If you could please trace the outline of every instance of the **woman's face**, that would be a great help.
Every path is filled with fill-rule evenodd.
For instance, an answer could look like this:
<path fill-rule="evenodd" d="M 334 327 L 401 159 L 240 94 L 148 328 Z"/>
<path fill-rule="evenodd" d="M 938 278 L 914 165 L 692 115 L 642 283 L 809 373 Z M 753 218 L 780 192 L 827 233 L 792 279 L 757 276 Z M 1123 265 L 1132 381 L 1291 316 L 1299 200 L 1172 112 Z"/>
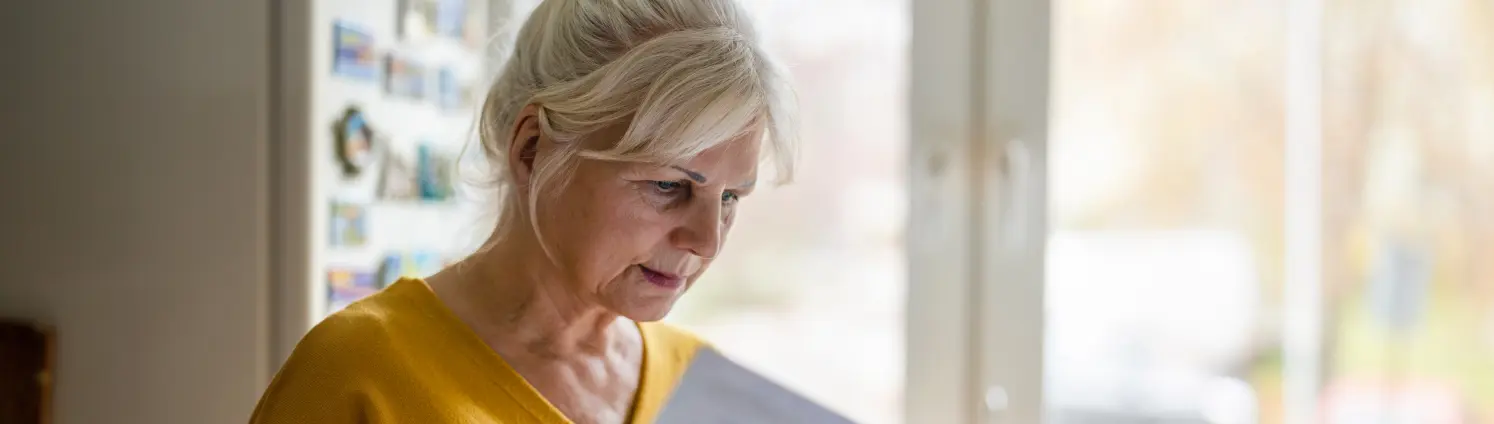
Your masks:
<path fill-rule="evenodd" d="M 664 317 L 681 294 L 692 285 L 720 253 L 740 201 L 755 188 L 762 132 L 755 131 L 713 148 L 678 166 L 581 160 L 571 180 L 557 193 L 540 193 L 538 224 L 545 242 L 563 272 L 569 273 L 572 293 L 636 321 L 654 321 Z M 593 135 L 613 141 L 622 134 L 623 127 Z"/>

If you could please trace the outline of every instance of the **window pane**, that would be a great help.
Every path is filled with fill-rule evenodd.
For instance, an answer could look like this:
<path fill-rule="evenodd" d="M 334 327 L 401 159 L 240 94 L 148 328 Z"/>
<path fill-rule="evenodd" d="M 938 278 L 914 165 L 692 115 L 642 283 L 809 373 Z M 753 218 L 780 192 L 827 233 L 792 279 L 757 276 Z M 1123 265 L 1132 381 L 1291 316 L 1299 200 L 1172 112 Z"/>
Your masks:
<path fill-rule="evenodd" d="M 1050 236 L 1047 252 L 1045 390 L 1050 423 L 1239 423 L 1278 422 L 1280 416 L 1283 194 L 1283 91 L 1285 2 L 1245 0 L 1156 1 L 1071 1 L 1055 3 L 1054 83 L 1050 153 Z"/>
<path fill-rule="evenodd" d="M 1063 2 L 1056 10 L 1057 27 L 1052 194 L 1055 227 L 1049 250 L 1048 400 L 1055 422 L 1117 422 L 1164 419 L 1201 422 L 1280 422 L 1282 413 L 1280 342 L 1282 277 L 1282 86 L 1284 2 L 1214 1 L 1142 5 L 1110 1 Z M 1494 6 L 1479 0 L 1387 1 L 1324 0 L 1322 96 L 1322 379 L 1316 406 L 1324 423 L 1494 423 L 1494 247 Z"/>
<path fill-rule="evenodd" d="M 728 355 L 774 379 L 865 424 L 900 422 L 903 372 L 903 309 L 906 277 L 903 238 L 905 213 L 906 93 L 909 5 L 903 0 L 835 1 L 754 0 L 742 2 L 753 11 L 771 49 L 780 55 L 796 83 L 801 111 L 802 154 L 793 184 L 780 187 L 763 187 L 744 201 L 724 253 L 668 319 L 701 334 Z"/>
<path fill-rule="evenodd" d="M 1325 0 L 1323 207 L 1325 300 L 1323 412 L 1327 423 L 1424 424 L 1494 423 L 1494 3 L 1481 0 L 1366 1 Z"/>

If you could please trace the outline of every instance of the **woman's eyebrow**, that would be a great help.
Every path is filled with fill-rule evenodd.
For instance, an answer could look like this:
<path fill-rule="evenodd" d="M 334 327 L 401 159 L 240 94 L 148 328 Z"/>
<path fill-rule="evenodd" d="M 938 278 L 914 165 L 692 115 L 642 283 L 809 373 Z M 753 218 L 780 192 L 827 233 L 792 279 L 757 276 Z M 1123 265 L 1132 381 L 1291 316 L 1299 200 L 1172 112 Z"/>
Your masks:
<path fill-rule="evenodd" d="M 701 174 L 679 166 L 673 166 L 671 167 L 684 173 L 691 179 L 699 183 L 703 184 L 707 182 L 707 178 L 706 178 Z"/>

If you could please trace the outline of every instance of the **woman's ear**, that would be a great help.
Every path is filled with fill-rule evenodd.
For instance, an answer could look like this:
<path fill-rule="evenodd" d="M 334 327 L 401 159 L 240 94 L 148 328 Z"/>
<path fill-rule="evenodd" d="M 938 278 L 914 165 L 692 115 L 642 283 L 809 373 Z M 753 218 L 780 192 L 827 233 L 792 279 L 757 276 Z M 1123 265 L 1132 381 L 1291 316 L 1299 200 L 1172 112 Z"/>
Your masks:
<path fill-rule="evenodd" d="M 531 104 L 521 109 L 514 119 L 507 155 L 507 164 L 515 185 L 519 190 L 524 190 L 528 187 L 534 171 L 535 160 L 542 135 L 538 117 L 539 107 Z"/>

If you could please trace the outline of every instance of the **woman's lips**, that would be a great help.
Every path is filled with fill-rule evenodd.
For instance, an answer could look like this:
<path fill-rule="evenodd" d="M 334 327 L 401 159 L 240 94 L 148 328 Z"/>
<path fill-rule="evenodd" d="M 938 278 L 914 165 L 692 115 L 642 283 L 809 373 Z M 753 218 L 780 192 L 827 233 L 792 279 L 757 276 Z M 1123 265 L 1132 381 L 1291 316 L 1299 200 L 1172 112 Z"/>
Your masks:
<path fill-rule="evenodd" d="M 677 288 L 683 285 L 683 278 L 677 275 L 665 272 L 654 270 L 642 265 L 637 265 L 646 280 L 655 285 L 666 288 Z"/>

